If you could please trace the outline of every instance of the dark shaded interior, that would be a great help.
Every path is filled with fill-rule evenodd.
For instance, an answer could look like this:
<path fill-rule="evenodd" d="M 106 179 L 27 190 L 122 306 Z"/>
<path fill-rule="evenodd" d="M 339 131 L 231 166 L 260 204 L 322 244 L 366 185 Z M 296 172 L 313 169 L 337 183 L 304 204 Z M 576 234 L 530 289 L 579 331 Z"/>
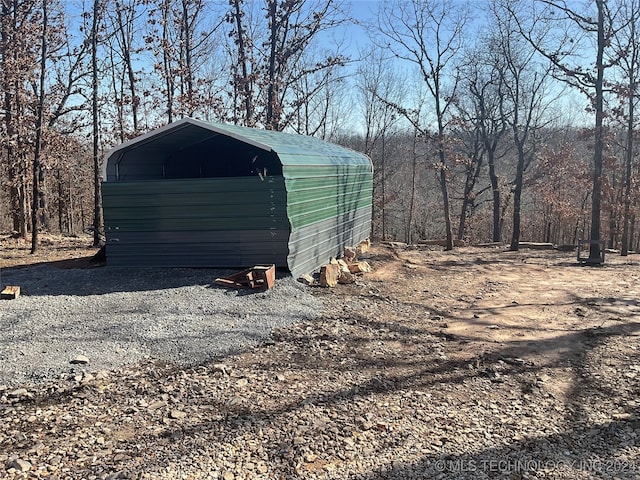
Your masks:
<path fill-rule="evenodd" d="M 152 138 L 148 141 L 133 146 L 120 152 L 117 162 L 110 160 L 107 170 L 107 181 L 128 181 L 194 178 L 258 176 L 282 176 L 282 166 L 275 152 L 266 150 L 242 141 L 195 126 L 190 126 Z"/>
<path fill-rule="evenodd" d="M 282 175 L 282 167 L 275 153 L 266 151 L 231 138 L 219 135 L 199 143 L 188 146 L 182 150 L 175 153 L 164 160 L 164 178 L 198 178 L 221 177 L 235 177 L 257 175 Z"/>

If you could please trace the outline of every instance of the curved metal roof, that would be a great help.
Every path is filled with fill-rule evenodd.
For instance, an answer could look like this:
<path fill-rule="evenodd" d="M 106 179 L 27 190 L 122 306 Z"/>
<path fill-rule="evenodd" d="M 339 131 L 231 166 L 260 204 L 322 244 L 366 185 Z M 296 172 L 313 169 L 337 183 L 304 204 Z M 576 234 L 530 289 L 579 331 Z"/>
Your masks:
<path fill-rule="evenodd" d="M 370 159 L 364 154 L 312 137 L 301 135 L 232 125 L 208 123 L 191 118 L 185 118 L 149 132 L 115 147 L 106 154 L 103 163 L 103 179 L 108 180 L 107 172 L 114 169 L 113 162 L 117 162 L 127 154 L 133 154 L 142 161 L 170 155 L 181 150 L 187 145 L 193 145 L 221 135 L 235 139 L 263 150 L 275 152 L 283 166 L 308 165 L 365 165 L 372 167 Z"/>

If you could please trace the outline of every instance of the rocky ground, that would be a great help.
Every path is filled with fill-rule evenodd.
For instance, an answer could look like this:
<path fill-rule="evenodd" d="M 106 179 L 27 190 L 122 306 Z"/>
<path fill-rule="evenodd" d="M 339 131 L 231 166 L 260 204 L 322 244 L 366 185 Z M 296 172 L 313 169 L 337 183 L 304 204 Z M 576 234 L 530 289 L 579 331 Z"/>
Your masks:
<path fill-rule="evenodd" d="M 452 252 L 401 247 L 375 246 L 368 260 L 375 271 L 359 278 L 357 283 L 330 289 L 312 288 L 325 304 L 323 316 L 275 331 L 269 340 L 243 353 L 185 370 L 151 361 L 115 372 L 85 372 L 58 383 L 0 387 L 0 478 L 99 479 L 287 479 L 534 478 L 567 479 L 640 477 L 640 338 L 639 267 L 637 257 L 609 256 L 604 267 L 577 267 L 574 254 L 545 251 L 463 248 Z"/>

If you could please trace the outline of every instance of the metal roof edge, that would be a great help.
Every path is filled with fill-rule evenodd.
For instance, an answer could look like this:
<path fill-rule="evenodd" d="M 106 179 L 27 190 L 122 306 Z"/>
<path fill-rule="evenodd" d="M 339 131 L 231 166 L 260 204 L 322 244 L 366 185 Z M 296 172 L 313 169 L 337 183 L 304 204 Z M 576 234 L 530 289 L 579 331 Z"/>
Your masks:
<path fill-rule="evenodd" d="M 226 136 L 269 152 L 275 151 L 284 167 L 287 163 L 284 159 L 288 156 L 296 156 L 297 154 L 285 151 L 279 151 L 277 140 L 273 146 L 253 138 L 249 135 L 243 135 L 242 131 L 246 129 L 247 132 L 258 130 L 262 132 L 270 132 L 266 135 L 273 135 L 282 134 L 285 139 L 298 134 L 291 134 L 284 132 L 277 132 L 236 125 L 229 125 L 218 123 L 210 123 L 190 117 L 186 117 L 176 121 L 157 128 L 123 143 L 109 150 L 103 157 L 101 169 L 103 180 L 107 178 L 107 167 L 111 158 L 119 152 L 123 152 L 135 145 L 151 141 L 155 138 L 179 129 L 192 125 L 222 135 Z M 310 136 L 300 135 L 320 144 L 326 144 L 333 148 L 346 154 L 346 158 L 366 158 L 369 168 L 373 172 L 373 163 L 368 155 L 350 148 Z M 331 152 L 320 152 L 321 156 L 332 157 Z"/>
<path fill-rule="evenodd" d="M 189 117 L 186 117 L 162 126 L 127 141 L 107 151 L 103 157 L 101 170 L 103 179 L 107 179 L 107 166 L 110 158 L 119 152 L 125 150 L 134 145 L 144 143 L 171 131 L 190 125 L 196 126 L 219 134 L 224 135 L 254 146 L 263 150 L 270 151 L 274 149 L 270 146 L 265 144 L 224 129 L 213 124 Z"/>

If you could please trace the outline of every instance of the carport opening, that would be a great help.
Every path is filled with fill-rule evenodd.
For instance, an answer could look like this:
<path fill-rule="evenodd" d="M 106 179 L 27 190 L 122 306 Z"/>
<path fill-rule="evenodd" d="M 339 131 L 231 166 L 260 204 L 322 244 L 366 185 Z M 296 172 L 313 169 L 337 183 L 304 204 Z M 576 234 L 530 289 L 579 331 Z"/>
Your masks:
<path fill-rule="evenodd" d="M 266 150 L 220 134 L 213 134 L 204 139 L 186 144 L 168 144 L 163 141 L 164 151 L 158 151 L 153 146 L 153 142 L 124 152 L 117 163 L 117 181 L 123 181 L 199 178 L 234 177 L 257 176 L 261 178 L 272 176 L 282 176 L 282 166 L 275 152 Z"/>

